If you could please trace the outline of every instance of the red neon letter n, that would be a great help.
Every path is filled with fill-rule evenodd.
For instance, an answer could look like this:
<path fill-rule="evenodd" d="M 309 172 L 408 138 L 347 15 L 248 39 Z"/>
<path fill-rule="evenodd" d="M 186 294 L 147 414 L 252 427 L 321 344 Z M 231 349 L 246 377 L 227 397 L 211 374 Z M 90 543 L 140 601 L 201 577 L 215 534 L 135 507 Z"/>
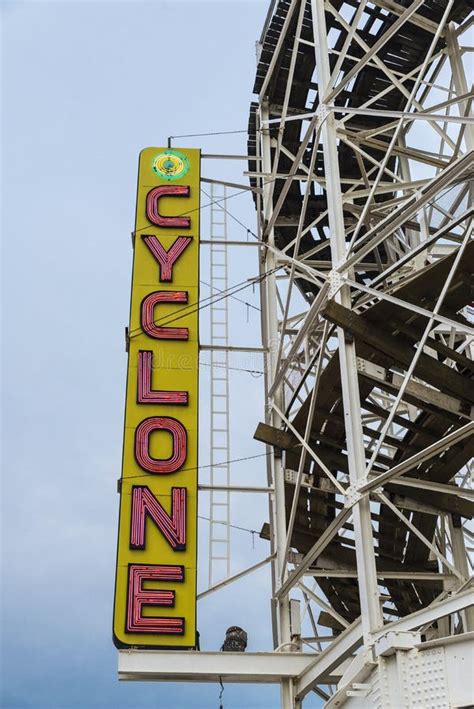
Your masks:
<path fill-rule="evenodd" d="M 130 549 L 145 549 L 145 531 L 147 515 L 151 518 L 174 551 L 181 551 L 186 549 L 186 502 L 187 492 L 185 487 L 172 488 L 171 505 L 171 516 L 167 514 L 161 505 L 147 486 L 132 486 L 132 509 L 131 516 Z"/>

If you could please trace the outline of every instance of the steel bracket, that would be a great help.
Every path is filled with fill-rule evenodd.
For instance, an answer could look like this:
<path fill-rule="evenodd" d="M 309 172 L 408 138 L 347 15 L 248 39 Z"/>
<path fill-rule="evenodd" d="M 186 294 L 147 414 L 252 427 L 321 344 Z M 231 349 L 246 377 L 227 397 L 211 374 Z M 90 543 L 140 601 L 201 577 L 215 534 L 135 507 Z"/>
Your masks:
<path fill-rule="evenodd" d="M 398 651 L 409 651 L 416 647 L 421 641 L 421 633 L 405 631 L 390 631 L 376 639 L 374 649 L 376 657 L 386 657 L 391 655 Z"/>
<path fill-rule="evenodd" d="M 371 684 L 365 683 L 359 683 L 355 682 L 350 685 L 351 689 L 346 691 L 346 696 L 363 697 L 367 697 L 371 689 Z"/>

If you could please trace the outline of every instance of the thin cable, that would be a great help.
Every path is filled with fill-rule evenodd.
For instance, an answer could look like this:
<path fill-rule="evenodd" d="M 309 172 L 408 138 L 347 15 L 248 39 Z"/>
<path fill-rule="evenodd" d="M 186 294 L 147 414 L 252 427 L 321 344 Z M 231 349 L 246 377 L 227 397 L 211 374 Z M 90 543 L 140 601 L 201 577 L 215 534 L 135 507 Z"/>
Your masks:
<path fill-rule="evenodd" d="M 248 128 L 243 130 L 236 130 L 215 132 L 201 133 L 195 134 L 173 135 L 168 137 L 168 140 L 171 140 L 179 138 L 196 137 L 202 137 L 219 135 L 240 134 L 248 133 Z M 260 132 L 261 129 L 256 129 Z"/>
<path fill-rule="evenodd" d="M 264 277 L 270 274 L 271 270 L 250 279 L 247 279 L 236 284 L 230 286 L 226 289 L 220 292 L 220 294 L 224 294 L 233 295 L 228 291 L 233 291 L 233 289 L 239 289 L 234 292 L 238 292 L 244 288 L 238 288 L 241 286 L 248 287 L 258 282 Z M 174 312 L 178 314 L 182 312 L 192 310 L 194 313 L 194 306 L 205 304 L 207 300 L 212 302 L 217 299 L 216 295 L 211 293 L 211 295 L 205 298 L 201 298 L 196 304 L 187 305 Z M 165 319 L 173 316 L 164 316 L 157 321 L 154 321 L 155 324 L 159 324 Z M 136 328 L 133 333 L 141 328 Z"/>
<path fill-rule="evenodd" d="M 199 212 L 202 210 L 215 204 L 219 204 L 224 201 L 231 199 L 240 195 L 249 193 L 249 189 L 244 189 L 237 192 L 233 193 L 229 195 L 224 198 L 219 199 L 209 203 L 181 213 L 174 216 L 177 217 L 186 216 L 195 212 Z M 153 228 L 153 225 L 147 225 L 143 227 L 135 230 L 133 234 L 143 231 L 143 230 Z M 273 180 L 269 181 L 272 182 Z"/>
<path fill-rule="evenodd" d="M 202 210 L 215 204 L 219 204 L 240 195 L 249 193 L 249 188 L 244 189 L 204 205 L 200 205 L 200 206 L 182 213 L 175 215 L 177 217 L 185 216 Z M 136 230 L 131 233 L 134 235 L 146 229 L 154 228 L 152 224 L 151 224 Z M 280 178 L 273 178 L 265 182 L 263 182 L 263 186 L 270 184 L 274 182 Z M 251 230 L 247 230 L 251 233 L 254 234 Z"/>
<path fill-rule="evenodd" d="M 251 234 L 256 240 L 260 242 L 260 240 L 256 234 L 234 215 L 228 210 L 224 207 L 221 207 L 222 210 L 235 221 L 239 225 L 246 230 L 247 234 Z M 211 199 L 211 197 L 201 186 L 201 191 L 207 198 Z M 262 244 L 265 242 L 261 242 Z"/>
<path fill-rule="evenodd" d="M 239 302 L 243 304 L 260 312 L 261 310 L 259 307 L 245 301 L 232 295 L 228 296 Z M 200 282 L 204 285 L 214 290 L 218 293 L 223 293 L 226 291 L 223 291 L 208 283 L 201 280 Z"/>
<path fill-rule="evenodd" d="M 220 688 L 219 699 L 219 709 L 224 709 L 223 701 L 222 696 L 223 698 L 224 689 L 224 685 L 222 681 L 222 677 L 220 675 L 219 677 L 219 681 L 221 689 Z"/>
<path fill-rule="evenodd" d="M 210 305 L 234 294 L 223 291 L 219 296 L 212 295 L 205 299 L 201 299 L 195 304 L 186 306 L 179 309 L 175 315 L 164 316 L 157 320 L 153 320 L 153 325 L 158 325 L 165 326 L 210 306 Z M 248 287 L 259 283 L 273 273 L 282 267 L 278 266 L 248 281 L 244 281 L 228 288 L 228 291 L 235 289 L 234 293 L 238 293 Z M 144 331 L 141 326 L 129 332 L 129 338 L 135 337 Z"/>
<path fill-rule="evenodd" d="M 233 463 L 243 462 L 249 460 L 268 456 L 271 453 L 264 453 L 251 456 L 223 461 L 217 463 L 192 467 L 182 468 L 179 469 L 179 472 L 190 471 L 194 471 L 206 469 L 213 467 L 216 467 Z M 148 474 L 144 470 L 143 474 L 137 475 L 128 476 L 125 478 L 121 478 L 121 481 L 138 478 L 148 477 Z"/>
<path fill-rule="evenodd" d="M 223 364 L 215 363 L 199 362 L 199 366 L 205 366 L 221 368 L 225 368 L 231 370 L 244 372 L 249 373 L 253 375 L 260 376 L 264 374 L 264 372 L 260 370 L 254 370 L 242 368 L 237 367 L 227 366 Z"/>
<path fill-rule="evenodd" d="M 199 300 L 196 304 L 185 306 L 177 311 L 178 314 L 164 316 L 158 320 L 153 320 L 153 324 L 164 326 L 171 324 L 185 317 L 201 310 L 232 295 L 233 294 L 223 291 L 221 296 L 212 295 L 207 298 Z M 269 271 L 261 276 L 255 277 L 257 278 L 239 288 L 233 286 L 230 288 L 236 288 L 235 293 L 239 292 L 252 285 L 259 283 L 267 277 L 273 271 Z M 141 326 L 129 332 L 129 339 L 143 333 L 142 327 Z M 279 270 L 279 266 L 272 270 L 274 271 Z"/>
<path fill-rule="evenodd" d="M 212 524 L 216 524 L 218 523 L 238 530 L 247 532 L 253 535 L 258 534 L 260 533 L 256 530 L 250 529 L 224 522 L 224 521 L 215 520 L 211 520 L 211 518 L 205 516 L 199 515 L 198 514 L 198 518 L 207 521 L 214 523 Z"/>

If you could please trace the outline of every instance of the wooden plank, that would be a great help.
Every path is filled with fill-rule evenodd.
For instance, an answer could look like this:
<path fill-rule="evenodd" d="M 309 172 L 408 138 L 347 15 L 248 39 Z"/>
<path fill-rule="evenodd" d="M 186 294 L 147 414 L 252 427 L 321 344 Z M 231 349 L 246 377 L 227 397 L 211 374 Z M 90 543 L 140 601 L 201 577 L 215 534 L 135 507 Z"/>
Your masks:
<path fill-rule="evenodd" d="M 472 407 L 456 398 L 445 394 L 416 381 L 410 381 L 406 387 L 402 400 L 415 405 L 431 413 L 438 413 L 436 409 L 444 411 L 446 416 L 451 416 L 453 422 L 457 422 L 459 414 L 464 414 L 470 419 L 472 415 Z M 378 387 L 396 395 L 402 386 L 403 377 L 358 357 L 358 367 L 359 375 L 364 378 L 376 383 Z"/>
<path fill-rule="evenodd" d="M 318 625 L 332 629 L 338 631 L 344 631 L 344 626 L 335 619 L 332 615 L 325 611 L 321 611 L 317 621 Z"/>
<path fill-rule="evenodd" d="M 297 438 L 290 432 L 282 430 L 264 423 L 260 421 L 254 434 L 254 439 L 273 446 L 277 448 L 285 450 L 299 445 Z"/>
<path fill-rule="evenodd" d="M 396 363 L 405 367 L 409 367 L 416 351 L 412 345 L 402 336 L 394 337 L 380 325 L 376 329 L 372 322 L 339 304 L 334 301 L 329 301 L 323 311 L 322 315 L 331 322 L 341 327 L 349 334 L 360 340 L 393 359 Z M 470 380 L 422 352 L 418 361 L 415 371 L 416 375 L 442 392 L 453 394 L 462 400 L 474 404 L 474 387 L 470 386 Z"/>
<path fill-rule="evenodd" d="M 456 495 L 445 494 L 411 487 L 404 487 L 401 485 L 392 485 L 388 484 L 384 487 L 391 492 L 396 493 L 396 499 L 401 498 L 400 502 L 397 506 L 403 507 L 404 498 L 426 504 L 436 509 L 444 512 L 458 515 L 465 518 L 472 519 L 474 516 L 474 502 Z M 425 509 L 420 511 L 425 512 Z"/>
<path fill-rule="evenodd" d="M 474 374 L 474 361 L 462 354 L 457 352 L 437 339 L 429 338 L 425 344 L 440 354 L 456 362 L 461 368 L 465 369 Z M 416 342 L 420 339 L 422 327 L 418 328 L 405 322 L 398 318 L 394 317 L 390 317 L 389 319 L 385 320 L 385 324 L 390 326 L 393 335 L 398 336 L 397 330 L 409 336 L 410 339 Z M 367 318 L 370 319 L 370 309 L 367 312 Z M 420 325 L 425 325 L 426 321 L 425 319 Z"/>

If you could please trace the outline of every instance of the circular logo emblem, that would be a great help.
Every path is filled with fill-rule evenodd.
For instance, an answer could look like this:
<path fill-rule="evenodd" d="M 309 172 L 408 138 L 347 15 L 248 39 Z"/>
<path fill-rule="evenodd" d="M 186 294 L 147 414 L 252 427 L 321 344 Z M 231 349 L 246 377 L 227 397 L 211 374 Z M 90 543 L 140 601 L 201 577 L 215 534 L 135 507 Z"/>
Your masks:
<path fill-rule="evenodd" d="M 162 177 L 169 180 L 175 180 L 184 177 L 187 173 L 189 169 L 189 162 L 187 157 L 180 152 L 169 149 L 155 157 L 153 161 L 153 170 Z"/>

